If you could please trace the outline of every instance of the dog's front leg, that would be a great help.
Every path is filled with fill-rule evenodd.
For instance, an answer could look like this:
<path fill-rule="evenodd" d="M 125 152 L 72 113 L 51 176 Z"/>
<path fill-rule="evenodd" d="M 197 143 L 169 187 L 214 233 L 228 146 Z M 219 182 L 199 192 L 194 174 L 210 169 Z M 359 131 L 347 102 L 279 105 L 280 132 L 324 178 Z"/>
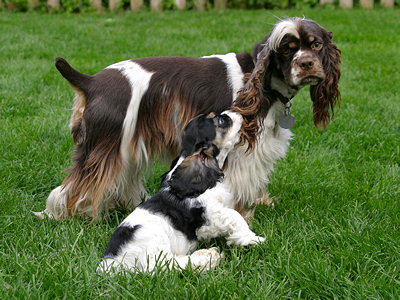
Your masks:
<path fill-rule="evenodd" d="M 207 221 L 205 226 L 200 227 L 197 231 L 197 235 L 198 239 L 208 240 L 208 239 L 220 236 L 225 236 L 227 240 L 227 245 L 235 244 L 244 247 L 250 245 L 255 245 L 265 241 L 265 238 L 258 236 L 253 232 L 250 229 L 244 218 L 235 210 L 218 205 L 207 206 L 205 213 L 205 217 Z"/>

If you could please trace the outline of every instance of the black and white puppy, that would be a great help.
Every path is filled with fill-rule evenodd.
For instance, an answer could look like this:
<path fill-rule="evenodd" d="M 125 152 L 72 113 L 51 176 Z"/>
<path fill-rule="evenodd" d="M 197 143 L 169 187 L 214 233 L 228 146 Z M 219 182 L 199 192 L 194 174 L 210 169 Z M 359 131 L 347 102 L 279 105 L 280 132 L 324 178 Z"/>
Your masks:
<path fill-rule="evenodd" d="M 215 248 L 199 250 L 189 254 L 196 249 L 198 240 L 206 240 L 219 236 L 225 236 L 228 244 L 235 244 L 241 246 L 253 245 L 266 240 L 251 231 L 242 216 L 236 210 L 226 207 L 225 203 L 231 202 L 233 195 L 221 180 L 223 176 L 221 167 L 228 153 L 232 150 L 239 139 L 239 130 L 242 124 L 242 117 L 237 113 L 228 111 L 218 115 L 200 115 L 189 122 L 182 136 L 182 149 L 178 158 L 172 163 L 171 170 L 163 176 L 163 180 L 159 191 L 150 199 L 137 207 L 117 228 L 112 236 L 105 253 L 105 258 L 98 267 L 98 271 L 111 272 L 125 269 L 137 272 L 144 272 L 151 271 L 158 265 L 169 268 L 177 267 L 185 268 L 190 264 L 194 269 L 207 270 L 218 265 L 221 256 Z"/>

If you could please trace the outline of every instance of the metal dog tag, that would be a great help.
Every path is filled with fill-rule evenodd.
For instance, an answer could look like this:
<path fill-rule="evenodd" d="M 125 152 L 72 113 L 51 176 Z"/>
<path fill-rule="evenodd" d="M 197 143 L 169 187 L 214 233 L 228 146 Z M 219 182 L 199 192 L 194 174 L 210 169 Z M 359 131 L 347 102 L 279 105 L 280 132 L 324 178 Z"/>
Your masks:
<path fill-rule="evenodd" d="M 285 107 L 285 111 L 281 116 L 279 122 L 280 127 L 284 128 L 285 129 L 291 129 L 294 125 L 294 121 L 295 117 L 294 116 L 290 114 L 290 110 L 291 106 L 290 102 L 288 102 Z"/>
<path fill-rule="evenodd" d="M 294 125 L 294 121 L 295 117 L 294 116 L 289 114 L 290 115 L 283 115 L 280 117 L 279 126 L 285 129 L 291 129 Z"/>

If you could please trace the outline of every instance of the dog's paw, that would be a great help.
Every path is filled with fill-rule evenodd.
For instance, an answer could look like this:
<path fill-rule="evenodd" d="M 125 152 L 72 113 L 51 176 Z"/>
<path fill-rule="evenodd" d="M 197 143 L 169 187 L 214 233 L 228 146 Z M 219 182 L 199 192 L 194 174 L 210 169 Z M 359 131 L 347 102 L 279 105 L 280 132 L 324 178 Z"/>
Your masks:
<path fill-rule="evenodd" d="M 55 218 L 48 209 L 46 209 L 40 212 L 36 212 L 32 211 L 30 212 L 34 214 L 34 215 L 40 219 L 55 219 Z M 58 218 L 61 219 L 63 218 Z"/>
<path fill-rule="evenodd" d="M 259 244 L 265 242 L 266 240 L 266 238 L 258 236 L 256 236 L 254 240 L 255 242 L 255 244 Z"/>
<path fill-rule="evenodd" d="M 206 249 L 201 249 L 194 252 L 190 255 L 190 257 L 191 263 L 193 268 L 201 270 L 199 271 L 201 272 L 205 272 L 215 268 L 219 265 L 220 261 L 220 259 L 224 256 L 223 253 L 219 253 L 217 247 L 212 247 L 214 248 Z"/>
<path fill-rule="evenodd" d="M 249 235 L 245 236 L 241 236 L 241 237 L 230 240 L 228 240 L 228 245 L 233 244 L 243 247 L 252 246 L 265 242 L 267 240 L 263 237 L 262 237 L 254 235 Z"/>

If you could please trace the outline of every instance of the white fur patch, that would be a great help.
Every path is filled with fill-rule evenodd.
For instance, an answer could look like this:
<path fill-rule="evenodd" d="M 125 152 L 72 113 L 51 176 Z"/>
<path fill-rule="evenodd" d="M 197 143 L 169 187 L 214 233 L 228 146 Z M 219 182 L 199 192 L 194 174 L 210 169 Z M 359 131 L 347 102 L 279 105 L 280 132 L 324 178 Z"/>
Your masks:
<path fill-rule="evenodd" d="M 180 164 L 184 161 L 185 157 L 181 156 L 178 160 L 176 164 L 172 170 L 167 174 L 166 179 L 167 180 L 169 180 L 176 169 L 177 168 L 178 168 Z"/>
<path fill-rule="evenodd" d="M 296 86 L 300 84 L 301 80 L 302 79 L 298 76 L 302 73 L 302 71 L 301 67 L 297 64 L 297 60 L 301 58 L 305 53 L 304 51 L 300 50 L 298 50 L 295 54 L 292 61 L 291 74 L 291 78 L 292 84 Z"/>
<path fill-rule="evenodd" d="M 132 156 L 131 142 L 136 128 L 137 119 L 140 103 L 143 96 L 146 92 L 149 86 L 149 83 L 153 73 L 145 70 L 138 64 L 129 60 L 127 61 L 123 61 L 109 66 L 107 69 L 116 69 L 120 71 L 122 75 L 124 75 L 129 82 L 131 87 L 131 99 L 126 114 L 123 125 L 123 131 L 121 145 L 121 154 L 124 164 L 128 164 Z M 146 148 L 140 145 L 138 150 L 138 164 L 141 164 L 143 158 L 147 161 L 147 153 Z"/>
<path fill-rule="evenodd" d="M 293 135 L 290 130 L 279 127 L 278 122 L 284 110 L 284 106 L 280 101 L 276 101 L 268 112 L 267 116 L 263 121 L 263 129 L 260 134 L 258 141 L 252 151 L 246 153 L 247 146 L 246 145 L 235 148 L 229 155 L 226 168 L 224 171 L 225 175 L 224 182 L 228 184 L 231 192 L 236 197 L 232 204 L 235 204 L 240 201 L 249 205 L 259 204 L 264 196 L 267 196 L 266 187 L 268 181 L 268 177 L 272 172 L 277 161 L 285 156 L 289 146 L 289 142 Z"/>
<path fill-rule="evenodd" d="M 231 111 L 225 111 L 220 114 L 225 114 L 231 118 L 232 122 L 233 122 L 229 132 L 226 135 L 224 141 L 224 147 L 220 148 L 220 152 L 217 158 L 219 166 L 222 169 L 223 166 L 226 158 L 229 153 L 234 149 L 234 147 L 239 140 L 240 136 L 239 134 L 239 130 L 241 129 L 243 119 L 241 115 L 238 113 Z"/>
<path fill-rule="evenodd" d="M 244 75 L 240 66 L 240 65 L 237 60 L 236 55 L 235 53 L 229 53 L 225 55 L 216 55 L 206 56 L 202 58 L 210 58 L 214 57 L 218 58 L 224 62 L 227 68 L 228 82 L 232 90 L 232 99 L 236 99 L 238 91 L 242 88 L 243 84 L 243 77 Z"/>
<path fill-rule="evenodd" d="M 279 47 L 282 40 L 285 35 L 290 34 L 294 36 L 299 39 L 300 37 L 298 31 L 298 23 L 299 18 L 290 18 L 292 19 L 287 19 L 279 22 L 275 25 L 268 40 L 269 46 L 271 50 L 276 51 Z"/>

